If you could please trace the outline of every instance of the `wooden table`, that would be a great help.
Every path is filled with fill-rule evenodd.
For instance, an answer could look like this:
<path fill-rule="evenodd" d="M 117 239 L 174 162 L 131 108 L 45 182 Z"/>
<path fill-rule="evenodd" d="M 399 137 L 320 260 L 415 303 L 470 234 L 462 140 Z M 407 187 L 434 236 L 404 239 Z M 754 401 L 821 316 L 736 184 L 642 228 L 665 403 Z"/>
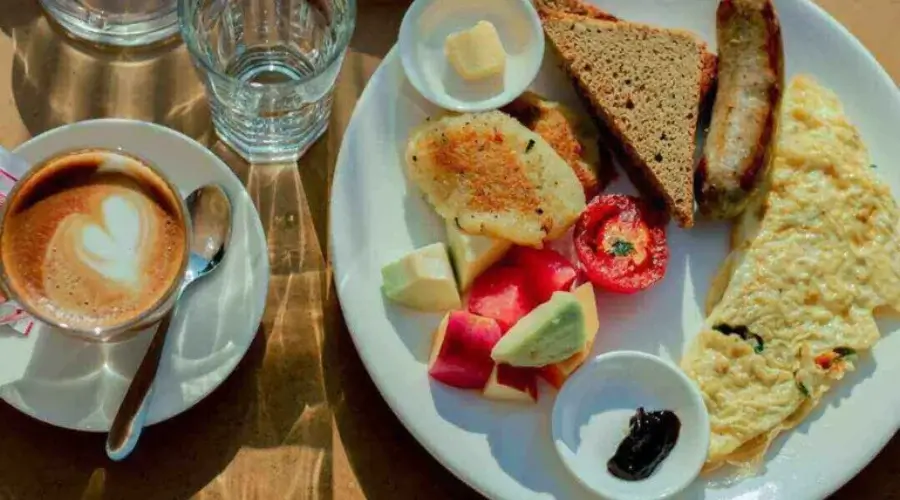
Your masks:
<path fill-rule="evenodd" d="M 372 498 L 376 499 L 467 498 L 478 496 L 438 464 L 399 423 L 379 395 L 360 362 L 337 308 L 327 257 L 327 205 L 330 183 L 341 136 L 364 84 L 393 43 L 406 3 L 402 0 L 360 0 L 358 27 L 337 88 L 333 121 L 328 132 L 297 165 L 249 167 L 215 140 L 203 91 L 183 46 L 176 44 L 148 51 L 104 51 L 67 40 L 46 22 L 33 0 L 3 0 L 0 14 L 0 145 L 10 148 L 45 130 L 74 121 L 103 116 L 132 117 L 161 123 L 199 139 L 227 161 L 246 184 L 258 208 L 267 233 L 272 270 L 268 304 L 261 329 L 245 360 L 221 388 L 186 414 L 147 430 L 138 450 L 126 463 L 113 464 L 104 457 L 103 436 L 65 431 L 41 424 L 0 403 L 0 499 L 176 499 L 194 497 L 204 499 Z M 900 0 L 820 0 L 822 4 L 870 48 L 896 80 L 900 77 Z M 897 498 L 900 493 L 900 440 L 894 439 L 874 462 L 838 494 L 838 498 Z"/>

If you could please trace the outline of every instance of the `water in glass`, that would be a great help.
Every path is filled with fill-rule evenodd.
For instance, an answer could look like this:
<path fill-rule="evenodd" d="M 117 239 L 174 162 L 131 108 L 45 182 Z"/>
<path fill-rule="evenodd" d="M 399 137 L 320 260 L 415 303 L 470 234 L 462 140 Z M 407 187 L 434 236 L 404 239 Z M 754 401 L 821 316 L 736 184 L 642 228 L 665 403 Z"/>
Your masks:
<path fill-rule="evenodd" d="M 179 12 L 182 18 L 182 32 L 207 87 L 215 128 L 220 138 L 250 162 L 281 162 L 297 159 L 325 131 L 330 114 L 333 87 L 354 26 L 355 16 L 355 0 L 180 0 Z"/>

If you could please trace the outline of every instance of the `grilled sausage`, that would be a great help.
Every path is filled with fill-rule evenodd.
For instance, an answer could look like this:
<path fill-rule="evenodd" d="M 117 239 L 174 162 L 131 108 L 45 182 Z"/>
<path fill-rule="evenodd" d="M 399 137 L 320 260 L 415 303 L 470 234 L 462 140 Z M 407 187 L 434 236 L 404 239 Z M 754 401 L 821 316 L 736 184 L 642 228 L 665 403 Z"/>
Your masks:
<path fill-rule="evenodd" d="M 740 214 L 764 181 L 773 148 L 784 81 L 782 37 L 779 22 L 771 0 L 721 0 L 717 12 L 717 39 L 719 51 L 718 89 L 713 106 L 711 122 L 704 149 L 704 153 L 695 175 L 695 189 L 701 213 L 719 219 L 730 219 Z"/>

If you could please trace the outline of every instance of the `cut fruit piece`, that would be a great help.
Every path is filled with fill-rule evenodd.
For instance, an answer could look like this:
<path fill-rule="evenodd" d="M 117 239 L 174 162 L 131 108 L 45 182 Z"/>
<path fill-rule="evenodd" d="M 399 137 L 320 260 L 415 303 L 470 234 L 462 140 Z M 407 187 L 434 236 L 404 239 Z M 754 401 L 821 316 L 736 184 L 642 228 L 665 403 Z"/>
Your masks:
<path fill-rule="evenodd" d="M 587 200 L 591 199 L 606 188 L 617 176 L 609 150 L 603 144 L 599 131 L 590 118 L 563 104 L 548 100 L 535 92 L 527 91 L 505 106 L 501 107 L 501 111 L 513 117 L 528 128 L 541 136 L 569 165 L 581 183 Z"/>
<path fill-rule="evenodd" d="M 591 283 L 584 283 L 575 288 L 572 293 L 578 301 L 582 309 L 584 316 L 584 322 L 585 336 L 591 344 L 599 328 L 599 321 L 594 288 Z"/>
<path fill-rule="evenodd" d="M 582 350 L 587 342 L 587 336 L 585 332 L 585 317 L 579 300 L 571 292 L 555 292 L 549 301 L 539 306 L 515 324 L 493 349 L 492 356 L 495 361 L 521 367 L 539 367 L 562 361 Z"/>
<path fill-rule="evenodd" d="M 446 225 L 447 240 L 450 254 L 460 291 L 464 292 L 469 289 L 475 278 L 481 274 L 492 265 L 501 259 L 512 245 L 509 241 L 483 236 L 471 235 L 462 231 L 453 220 L 447 220 Z"/>
<path fill-rule="evenodd" d="M 501 266 L 493 266 L 477 278 L 473 283 L 468 300 L 468 310 L 474 314 L 495 319 L 503 332 L 507 331 L 534 308 L 536 304 L 530 294 L 526 283 L 527 277 L 523 271 L 515 267 Z"/>
<path fill-rule="evenodd" d="M 536 402 L 538 397 L 537 388 L 537 374 L 536 369 L 515 367 L 504 364 L 496 365 L 483 392 L 484 396 L 491 399 L 510 401 Z"/>
<path fill-rule="evenodd" d="M 507 255 L 508 260 L 512 265 L 521 269 L 528 278 L 530 291 L 537 304 L 547 302 L 555 291 L 569 291 L 576 277 L 576 271 L 569 261 L 556 251 L 548 248 L 540 249 L 518 246 L 514 246 Z"/>
<path fill-rule="evenodd" d="M 435 243 L 419 249 L 383 267 L 382 272 L 383 283 L 382 290 L 387 297 L 400 304 L 423 311 L 444 311 L 461 307 L 461 302 L 446 246 L 442 243 Z"/>
<path fill-rule="evenodd" d="M 577 370 L 589 356 L 593 342 L 591 340 L 582 350 L 563 361 L 545 366 L 539 369 L 539 376 L 556 388 L 560 389 L 569 376 Z"/>
<path fill-rule="evenodd" d="M 502 335 L 496 320 L 475 315 L 465 311 L 452 311 L 445 316 L 435 335 L 429 363 L 429 375 L 436 380 L 453 387 L 468 389 L 483 389 L 487 383 L 495 364 L 491 357 L 491 351 Z"/>
<path fill-rule="evenodd" d="M 583 349 L 565 360 L 539 368 L 539 376 L 558 389 L 562 386 L 565 381 L 590 355 L 595 337 L 599 328 L 599 324 L 594 289 L 591 283 L 584 283 L 576 288 L 573 293 L 578 300 L 584 312 L 585 320 L 585 333 L 587 341 Z"/>

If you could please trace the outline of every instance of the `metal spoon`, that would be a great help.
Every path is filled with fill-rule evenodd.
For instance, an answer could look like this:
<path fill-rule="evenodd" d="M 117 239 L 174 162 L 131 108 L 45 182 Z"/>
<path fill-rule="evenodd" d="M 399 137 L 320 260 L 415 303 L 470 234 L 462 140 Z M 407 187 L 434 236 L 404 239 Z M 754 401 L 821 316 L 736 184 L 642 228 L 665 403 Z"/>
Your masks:
<path fill-rule="evenodd" d="M 124 459 L 134 450 L 143 428 L 152 397 L 152 387 L 165 346 L 170 323 L 180 304 L 181 295 L 190 284 L 213 271 L 224 256 L 230 236 L 232 222 L 230 201 L 222 188 L 217 185 L 206 185 L 192 192 L 186 200 L 192 223 L 191 252 L 183 283 L 177 292 L 175 304 L 170 312 L 163 317 L 112 423 L 106 442 L 106 452 L 110 459 L 117 461 Z"/>

